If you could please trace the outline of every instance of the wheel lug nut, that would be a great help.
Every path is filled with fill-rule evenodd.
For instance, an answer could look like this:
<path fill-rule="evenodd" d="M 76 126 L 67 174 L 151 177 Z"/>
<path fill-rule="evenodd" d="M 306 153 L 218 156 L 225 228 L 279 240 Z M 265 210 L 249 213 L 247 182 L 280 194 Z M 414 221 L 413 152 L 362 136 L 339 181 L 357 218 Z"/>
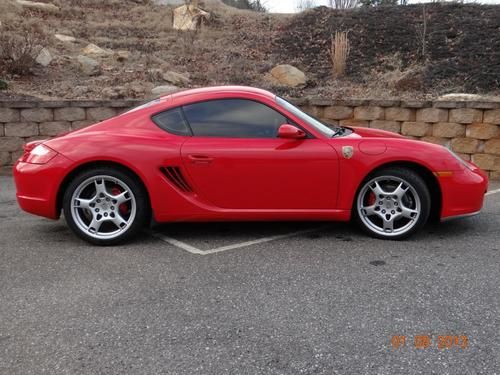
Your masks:
<path fill-rule="evenodd" d="M 102 201 L 99 199 L 97 199 L 96 202 L 99 203 Z"/>
<path fill-rule="evenodd" d="M 95 210 L 95 212 L 99 212 L 100 211 L 97 207 Z"/>
<path fill-rule="evenodd" d="M 380 200 L 379 205 L 382 205 L 384 203 L 381 201 Z"/>
<path fill-rule="evenodd" d="M 386 210 L 382 210 L 382 213 L 385 214 L 386 212 Z"/>
<path fill-rule="evenodd" d="M 108 198 L 106 198 L 106 201 L 109 202 L 111 200 Z"/>
<path fill-rule="evenodd" d="M 108 213 L 104 213 L 104 216 L 107 217 L 108 215 Z"/>
<path fill-rule="evenodd" d="M 392 209 L 391 214 L 395 214 L 395 211 L 393 210 Z"/>
<path fill-rule="evenodd" d="M 111 206 L 110 209 L 113 210 L 114 210 L 114 206 Z"/>

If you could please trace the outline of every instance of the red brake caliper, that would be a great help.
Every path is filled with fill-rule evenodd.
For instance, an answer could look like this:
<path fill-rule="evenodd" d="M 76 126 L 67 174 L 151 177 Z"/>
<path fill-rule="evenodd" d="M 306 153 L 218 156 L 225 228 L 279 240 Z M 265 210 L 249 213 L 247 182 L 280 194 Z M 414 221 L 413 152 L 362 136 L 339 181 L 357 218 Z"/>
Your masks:
<path fill-rule="evenodd" d="M 371 191 L 368 197 L 367 204 L 368 206 L 372 206 L 374 205 L 376 201 L 376 197 L 374 193 L 372 192 Z"/>
<path fill-rule="evenodd" d="M 128 206 L 124 203 L 121 203 L 119 207 L 119 211 L 121 215 L 126 215 L 129 211 L 129 210 Z M 119 186 L 113 186 L 111 190 L 112 195 L 116 196 L 122 193 L 122 191 Z"/>

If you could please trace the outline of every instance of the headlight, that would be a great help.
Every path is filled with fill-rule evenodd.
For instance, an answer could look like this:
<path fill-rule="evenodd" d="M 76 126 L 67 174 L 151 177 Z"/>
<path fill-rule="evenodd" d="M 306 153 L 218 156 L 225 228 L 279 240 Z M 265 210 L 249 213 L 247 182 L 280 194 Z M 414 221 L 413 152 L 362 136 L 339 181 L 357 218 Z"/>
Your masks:
<path fill-rule="evenodd" d="M 46 146 L 42 144 L 35 146 L 32 150 L 26 150 L 26 151 L 21 158 L 20 161 L 33 164 L 45 164 L 55 157 L 57 154 L 57 152 Z"/>

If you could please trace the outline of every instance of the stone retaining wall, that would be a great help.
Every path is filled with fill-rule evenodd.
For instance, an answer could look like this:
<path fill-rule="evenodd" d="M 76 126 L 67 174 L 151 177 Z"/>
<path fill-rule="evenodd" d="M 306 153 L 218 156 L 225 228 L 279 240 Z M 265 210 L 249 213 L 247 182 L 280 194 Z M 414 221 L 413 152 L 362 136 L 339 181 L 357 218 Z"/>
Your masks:
<path fill-rule="evenodd" d="M 416 101 L 370 100 L 359 99 L 345 100 L 329 100 L 310 98 L 307 102 L 300 101 L 302 108 L 326 122 L 337 125 L 370 127 L 399 133 L 411 138 L 443 145 L 450 148 L 466 160 L 471 160 L 481 168 L 489 173 L 491 179 L 500 179 L 500 102 L 456 101 Z"/>
<path fill-rule="evenodd" d="M 22 154 L 22 147 L 24 143 L 34 140 L 50 138 L 58 134 L 81 128 L 114 116 L 132 107 L 142 104 L 143 100 L 128 100 L 94 101 L 87 100 L 73 101 L 66 101 L 0 101 L 0 165 L 3 173 L 7 173 L 11 166 Z"/>
<path fill-rule="evenodd" d="M 350 99 L 346 100 L 335 100 L 316 98 L 302 98 L 293 100 L 305 110 L 329 123 L 350 126 L 361 126 L 387 130 L 399 133 L 409 137 L 450 147 L 466 160 L 471 160 L 483 169 L 489 172 L 491 178 L 500 179 L 500 102 L 410 101 Z M 6 171 L 22 153 L 22 145 L 30 140 L 43 139 L 106 119 L 137 105 L 142 104 L 142 100 L 125 100 L 97 101 L 82 100 L 78 101 L 0 101 L 0 163 Z"/>

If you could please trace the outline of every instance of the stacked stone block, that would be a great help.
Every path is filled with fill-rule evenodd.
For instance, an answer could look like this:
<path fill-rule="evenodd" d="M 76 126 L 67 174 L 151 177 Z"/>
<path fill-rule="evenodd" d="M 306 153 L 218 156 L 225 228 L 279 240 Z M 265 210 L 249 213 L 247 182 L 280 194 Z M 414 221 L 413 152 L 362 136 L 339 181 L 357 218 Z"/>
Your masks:
<path fill-rule="evenodd" d="M 359 126 L 380 129 L 399 133 L 411 138 L 443 145 L 450 148 L 466 160 L 471 160 L 490 174 L 491 178 L 500 179 L 500 102 L 457 101 L 381 100 L 355 99 L 337 100 L 308 97 L 310 98 L 292 99 L 306 111 L 332 125 Z M 114 116 L 143 102 L 136 100 L 124 100 L 102 101 L 82 100 L 78 101 L 0 101 L 0 165 L 4 166 L 3 170 L 7 172 L 21 154 L 23 144 L 33 140 L 49 138 L 68 131 L 79 129 Z"/>
<path fill-rule="evenodd" d="M 311 98 L 303 108 L 312 112 L 317 117 L 322 118 L 325 122 L 336 125 L 370 127 L 400 133 L 410 138 L 442 145 L 451 149 L 464 159 L 472 161 L 489 173 L 490 177 L 494 179 L 500 179 L 500 102 L 430 101 L 367 100 L 363 99 L 345 100 L 330 100 Z"/>
<path fill-rule="evenodd" d="M 50 138 L 74 130 L 79 129 L 112 117 L 144 102 L 135 100 L 95 101 L 84 100 L 78 101 L 61 101 L 6 101 L 0 102 L 0 169 L 7 174 L 16 160 L 23 154 L 23 144 L 31 141 Z"/>

